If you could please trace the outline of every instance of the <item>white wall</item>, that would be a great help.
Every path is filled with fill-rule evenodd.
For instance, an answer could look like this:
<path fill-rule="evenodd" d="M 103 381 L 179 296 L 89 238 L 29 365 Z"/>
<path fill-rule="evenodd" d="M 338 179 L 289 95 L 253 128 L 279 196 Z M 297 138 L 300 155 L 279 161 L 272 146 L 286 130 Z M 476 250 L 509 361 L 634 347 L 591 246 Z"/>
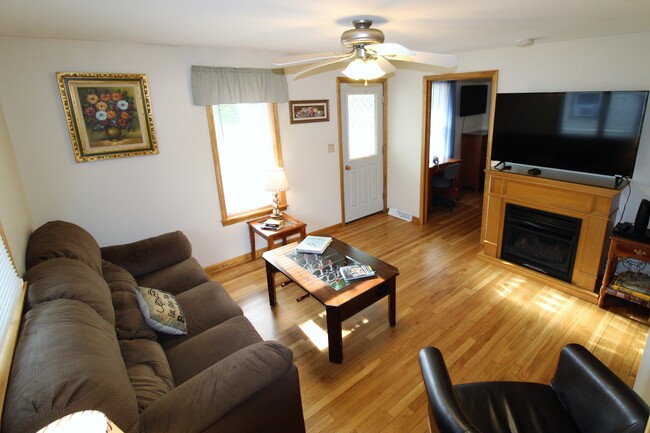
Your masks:
<path fill-rule="evenodd" d="M 209 133 L 205 108 L 191 105 L 190 70 L 192 64 L 268 68 L 277 53 L 235 49 L 184 48 L 163 46 L 0 37 L 0 103 L 4 107 L 6 120 L 36 227 L 49 220 L 62 219 L 77 223 L 92 233 L 101 245 L 127 242 L 177 229 L 183 230 L 193 243 L 195 257 L 205 266 L 250 252 L 247 227 L 244 223 L 223 227 L 221 223 Z M 160 155 L 81 163 L 75 163 L 55 76 L 59 72 L 92 72 L 143 73 L 147 75 Z M 279 105 L 284 160 L 291 187 L 288 194 L 289 212 L 308 223 L 309 231 L 336 224 L 340 221 L 340 210 L 337 153 L 327 153 L 327 144 L 337 141 L 336 121 L 289 126 L 287 103 Z M 334 74 L 310 77 L 308 82 L 289 81 L 290 99 L 330 99 L 332 114 L 336 113 Z"/>
<path fill-rule="evenodd" d="M 7 240 L 8 245 L 15 263 L 18 272 L 21 276 L 25 270 L 24 252 L 26 248 L 28 237 L 32 230 L 32 219 L 15 155 L 1 105 L 0 106 L 0 204 L 0 218 Z"/>
<path fill-rule="evenodd" d="M 529 48 L 509 48 L 459 53 L 459 66 L 456 72 L 499 70 L 498 92 L 552 91 L 575 90 L 650 90 L 650 56 L 646 55 L 650 43 L 650 33 L 639 34 L 547 44 L 541 42 Z M 421 154 L 422 136 L 422 78 L 426 73 L 412 70 L 399 70 L 397 76 L 389 81 L 389 142 L 398 144 L 389 148 L 389 184 L 388 205 L 419 215 L 420 161 L 413 161 L 413 156 Z M 640 199 L 650 197 L 650 111 L 648 109 L 632 185 L 632 193 L 623 219 L 633 221 Z M 624 191 L 623 200 L 628 195 Z"/>

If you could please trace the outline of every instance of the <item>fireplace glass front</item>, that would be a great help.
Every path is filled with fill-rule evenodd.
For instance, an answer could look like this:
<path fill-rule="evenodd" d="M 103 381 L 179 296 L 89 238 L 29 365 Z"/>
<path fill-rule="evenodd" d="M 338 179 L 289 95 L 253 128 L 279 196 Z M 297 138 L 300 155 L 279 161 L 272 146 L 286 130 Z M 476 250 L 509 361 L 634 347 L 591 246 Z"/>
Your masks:
<path fill-rule="evenodd" d="M 572 275 L 581 227 L 581 219 L 566 216 L 511 204 L 507 204 L 504 226 L 501 259 L 526 267 L 564 281 L 571 282 Z"/>

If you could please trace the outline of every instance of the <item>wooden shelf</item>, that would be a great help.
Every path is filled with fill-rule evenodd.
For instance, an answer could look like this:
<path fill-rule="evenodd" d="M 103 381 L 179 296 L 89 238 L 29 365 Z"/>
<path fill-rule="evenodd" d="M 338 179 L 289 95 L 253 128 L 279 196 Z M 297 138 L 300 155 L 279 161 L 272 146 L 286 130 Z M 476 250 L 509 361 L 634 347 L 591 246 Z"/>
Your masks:
<path fill-rule="evenodd" d="M 616 275 L 617 268 L 620 260 L 632 259 L 646 263 L 650 263 L 650 243 L 647 243 L 618 236 L 611 236 L 607 264 L 600 289 L 599 306 L 603 307 L 605 303 L 605 299 L 608 294 L 645 307 L 650 308 L 650 302 L 641 296 L 634 296 L 634 294 L 626 291 L 617 290 L 613 285 L 613 280 Z"/>
<path fill-rule="evenodd" d="M 462 187 L 470 188 L 475 191 L 479 191 L 483 189 L 484 185 L 484 171 L 486 164 L 487 142 L 487 131 L 475 131 L 461 134 L 461 156 L 463 163 L 460 174 L 460 182 Z"/>

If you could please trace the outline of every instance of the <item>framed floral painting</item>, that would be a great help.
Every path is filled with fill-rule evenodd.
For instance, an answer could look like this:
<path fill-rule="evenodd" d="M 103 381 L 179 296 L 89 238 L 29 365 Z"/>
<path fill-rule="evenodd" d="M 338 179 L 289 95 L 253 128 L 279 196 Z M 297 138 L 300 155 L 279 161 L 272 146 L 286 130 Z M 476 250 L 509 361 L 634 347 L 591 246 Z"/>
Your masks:
<path fill-rule="evenodd" d="M 77 73 L 57 73 L 57 79 L 76 161 L 81 162 L 154 154 L 158 153 L 146 75 L 140 74 Z"/>
<path fill-rule="evenodd" d="M 305 100 L 299 101 L 289 101 L 290 117 L 290 124 L 313 122 L 329 121 L 329 100 Z"/>

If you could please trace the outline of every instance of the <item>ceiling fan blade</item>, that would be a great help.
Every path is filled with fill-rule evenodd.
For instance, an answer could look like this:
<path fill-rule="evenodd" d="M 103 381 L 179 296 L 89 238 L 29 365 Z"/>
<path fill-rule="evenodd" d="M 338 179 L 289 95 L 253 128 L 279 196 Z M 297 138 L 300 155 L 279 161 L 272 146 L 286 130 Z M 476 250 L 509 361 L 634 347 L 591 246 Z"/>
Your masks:
<path fill-rule="evenodd" d="M 377 56 L 376 60 L 378 64 L 381 69 L 385 74 L 389 74 L 397 70 L 397 68 L 385 58 L 382 56 Z"/>
<path fill-rule="evenodd" d="M 377 44 L 370 44 L 365 46 L 366 50 L 371 51 L 377 54 L 384 56 L 394 56 L 398 55 L 407 56 L 413 56 L 415 52 L 407 48 L 402 45 L 395 43 L 379 43 Z"/>
<path fill-rule="evenodd" d="M 449 68 L 457 66 L 458 62 L 458 57 L 452 55 L 415 51 L 414 50 L 414 55 L 410 56 L 399 55 L 391 56 L 387 55 L 386 57 L 391 60 L 405 61 L 425 64 Z"/>
<path fill-rule="evenodd" d="M 277 59 L 273 60 L 273 64 L 280 66 L 297 65 L 317 62 L 320 61 L 332 59 L 338 59 L 347 58 L 350 53 L 322 52 L 320 53 L 314 53 L 290 56 Z"/>
<path fill-rule="evenodd" d="M 313 70 L 320 68 L 339 62 L 348 60 L 356 55 L 353 51 L 352 53 L 348 53 L 345 57 L 327 60 L 322 61 L 318 63 L 310 65 L 302 69 L 296 73 L 293 77 L 294 80 Z"/>

